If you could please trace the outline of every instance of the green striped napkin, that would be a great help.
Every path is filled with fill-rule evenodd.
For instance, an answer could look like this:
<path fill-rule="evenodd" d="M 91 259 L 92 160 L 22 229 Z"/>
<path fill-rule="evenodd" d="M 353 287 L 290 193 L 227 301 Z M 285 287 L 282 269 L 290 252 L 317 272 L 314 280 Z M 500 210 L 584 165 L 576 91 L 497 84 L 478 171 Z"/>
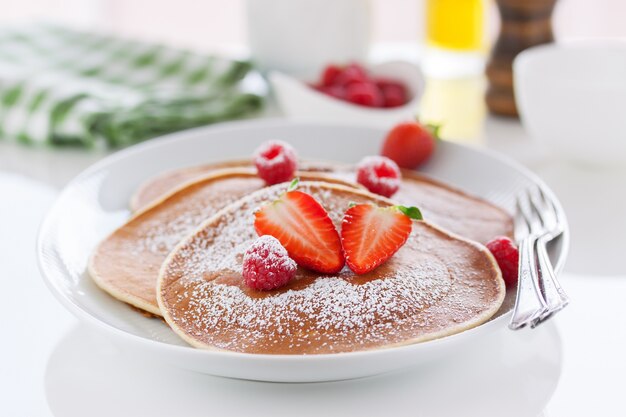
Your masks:
<path fill-rule="evenodd" d="M 28 143 L 68 144 L 91 145 L 102 142 L 112 146 L 121 146 L 182 129 L 245 116 L 259 109 L 263 103 L 260 96 L 242 92 L 241 81 L 251 68 L 249 62 L 235 61 L 166 47 L 161 45 L 132 41 L 104 35 L 75 31 L 53 26 L 30 26 L 26 27 L 0 29 L 0 136 Z"/>

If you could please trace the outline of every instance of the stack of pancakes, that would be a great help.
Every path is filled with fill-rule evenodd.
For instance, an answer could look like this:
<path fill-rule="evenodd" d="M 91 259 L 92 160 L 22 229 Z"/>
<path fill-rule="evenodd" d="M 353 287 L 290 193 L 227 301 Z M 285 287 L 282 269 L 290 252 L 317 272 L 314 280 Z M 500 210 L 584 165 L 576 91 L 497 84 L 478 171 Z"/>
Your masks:
<path fill-rule="evenodd" d="M 356 275 L 346 267 L 336 276 L 323 275 L 299 268 L 296 278 L 285 287 L 269 292 L 254 291 L 246 287 L 241 276 L 242 255 L 255 238 L 253 210 L 286 191 L 286 183 L 267 187 L 248 161 L 232 161 L 168 172 L 147 181 L 130 200 L 134 216 L 97 246 L 89 262 L 89 273 L 99 286 L 114 297 L 150 314 L 163 317 L 175 332 L 192 346 L 251 353 L 289 354 L 312 354 L 354 351 L 414 343 L 453 334 L 478 325 L 492 317 L 503 302 L 505 290 L 498 265 L 482 244 L 499 235 L 512 236 L 513 224 L 510 215 L 492 204 L 412 171 L 403 171 L 403 182 L 393 201 L 370 193 L 354 182 L 355 174 L 352 166 L 310 163 L 301 164 L 299 189 L 313 195 L 326 209 L 339 230 L 343 213 L 351 202 L 369 202 L 382 206 L 399 204 L 420 206 L 426 221 L 415 222 L 409 241 L 386 263 L 366 275 Z"/>

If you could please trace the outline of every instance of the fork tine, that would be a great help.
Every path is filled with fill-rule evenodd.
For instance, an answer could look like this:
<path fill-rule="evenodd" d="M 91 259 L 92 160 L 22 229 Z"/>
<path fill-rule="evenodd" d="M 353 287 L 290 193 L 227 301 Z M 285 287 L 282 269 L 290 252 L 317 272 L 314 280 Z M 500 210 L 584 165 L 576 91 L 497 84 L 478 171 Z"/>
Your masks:
<path fill-rule="evenodd" d="M 558 226 L 558 215 L 556 207 L 553 202 L 547 198 L 541 187 L 537 186 L 536 191 L 532 196 L 533 207 L 543 226 L 551 235 L 554 229 Z"/>
<path fill-rule="evenodd" d="M 558 233 L 553 236 L 554 239 L 559 234 L 563 232 L 564 228 L 565 227 L 563 223 L 564 215 L 561 207 L 557 205 L 557 204 L 554 200 L 547 197 L 542 190 L 542 196 L 548 205 L 550 207 L 555 218 L 556 227 L 558 227 Z"/>
<path fill-rule="evenodd" d="M 542 238 L 546 244 L 564 233 L 566 226 L 565 216 L 563 210 L 554 199 L 549 197 L 543 189 L 540 186 L 538 189 L 539 193 L 538 194 L 543 206 L 538 212 L 539 216 L 541 217 L 545 227 L 547 229 L 546 236 Z M 563 266 L 563 262 L 558 262 L 554 270 L 561 271 Z"/>
<path fill-rule="evenodd" d="M 523 239 L 527 238 L 530 232 L 530 228 L 529 227 L 525 216 L 524 216 L 520 201 L 520 196 L 516 200 L 516 208 L 514 216 L 514 232 L 515 240 L 519 243 Z"/>
<path fill-rule="evenodd" d="M 526 201 L 527 205 L 525 213 L 526 218 L 530 225 L 531 233 L 538 237 L 544 233 L 545 233 L 545 220 L 542 216 L 541 211 L 537 207 L 536 201 L 536 197 L 533 189 L 529 189 L 525 191 L 526 197 Z"/>
<path fill-rule="evenodd" d="M 527 228 L 530 234 L 534 233 L 533 232 L 533 225 L 536 229 L 537 224 L 537 220 L 533 213 L 534 211 L 530 192 L 527 188 L 520 195 L 517 200 L 517 209 Z"/>
<path fill-rule="evenodd" d="M 532 210 L 533 214 L 541 225 L 541 234 L 544 234 L 550 226 L 552 214 L 552 209 L 545 204 L 545 200 L 541 196 L 541 192 L 539 188 L 536 188 L 532 194 L 529 190 L 529 195 L 530 209 Z"/>

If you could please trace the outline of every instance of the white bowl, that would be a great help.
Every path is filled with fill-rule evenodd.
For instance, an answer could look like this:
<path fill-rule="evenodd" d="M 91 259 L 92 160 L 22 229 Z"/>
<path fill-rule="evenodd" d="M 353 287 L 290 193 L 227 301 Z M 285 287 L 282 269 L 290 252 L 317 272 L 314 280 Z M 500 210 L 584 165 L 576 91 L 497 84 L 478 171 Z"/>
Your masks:
<path fill-rule="evenodd" d="M 86 274 L 87 260 L 96 243 L 129 218 L 128 201 L 133 191 L 148 178 L 165 170 L 223 159 L 247 157 L 262 141 L 279 138 L 290 141 L 304 158 L 329 159 L 354 163 L 364 156 L 376 153 L 387 130 L 362 127 L 338 126 L 276 121 L 248 121 L 191 130 L 135 146 L 104 159 L 81 174 L 64 189 L 43 223 L 38 240 L 39 267 L 49 288 L 65 307 L 86 323 L 104 332 L 125 351 L 183 368 L 214 375 L 257 380 L 289 382 L 308 382 L 346 379 L 373 375 L 410 366 L 426 365 L 448 353 L 461 353 L 470 345 L 483 341 L 485 336 L 506 327 L 510 313 L 505 309 L 492 320 L 473 329 L 445 338 L 402 347 L 349 353 L 317 355 L 267 355 L 201 350 L 188 347 L 162 320 L 147 318 L 100 290 Z M 424 172 L 494 202 L 512 211 L 519 191 L 530 186 L 539 186 L 558 204 L 553 195 L 540 180 L 524 168 L 497 155 L 442 141 L 433 158 L 424 168 Z M 568 231 L 550 249 L 558 270 L 563 264 L 568 244 Z"/>
<path fill-rule="evenodd" d="M 304 80 L 295 78 L 280 72 L 270 72 L 268 78 L 277 98 L 279 106 L 286 116 L 293 119 L 303 121 L 331 122 L 385 127 L 389 127 L 396 122 L 414 118 L 417 112 L 419 103 L 424 91 L 425 85 L 424 78 L 419 67 L 408 62 L 402 61 L 392 61 L 368 67 L 368 71 L 375 76 L 395 79 L 405 84 L 411 98 L 407 104 L 394 108 L 371 108 L 357 105 L 328 96 L 311 88 L 307 83 L 315 80 Z"/>
<path fill-rule="evenodd" d="M 626 161 L 626 118 L 624 114 L 626 107 L 626 41 L 614 40 L 595 40 L 545 45 L 531 48 L 518 55 L 514 62 L 514 82 L 516 101 L 523 124 L 533 138 L 549 147 L 554 153 L 567 159 L 590 164 L 620 163 Z"/>

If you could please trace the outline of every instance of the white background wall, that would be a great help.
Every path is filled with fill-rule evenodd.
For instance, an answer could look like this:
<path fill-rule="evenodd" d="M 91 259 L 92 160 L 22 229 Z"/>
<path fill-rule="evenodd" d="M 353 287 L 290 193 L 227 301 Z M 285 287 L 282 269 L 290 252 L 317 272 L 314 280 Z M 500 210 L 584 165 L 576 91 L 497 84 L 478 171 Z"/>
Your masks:
<path fill-rule="evenodd" d="M 177 45 L 205 50 L 214 50 L 224 46 L 245 43 L 246 36 L 243 16 L 244 0 L 0 0 L 0 23 L 37 19 L 57 21 L 83 27 L 94 27 L 146 39 L 167 42 Z M 626 26 L 623 22 L 626 11 L 626 0 L 559 0 L 555 14 L 555 31 L 559 38 L 616 36 L 626 37 Z M 424 0 L 371 0 L 374 10 L 373 40 L 385 42 L 410 41 L 420 42 L 423 37 L 424 24 L 423 19 Z M 497 31 L 497 14 L 493 0 L 484 0 L 490 2 L 490 33 Z"/>

